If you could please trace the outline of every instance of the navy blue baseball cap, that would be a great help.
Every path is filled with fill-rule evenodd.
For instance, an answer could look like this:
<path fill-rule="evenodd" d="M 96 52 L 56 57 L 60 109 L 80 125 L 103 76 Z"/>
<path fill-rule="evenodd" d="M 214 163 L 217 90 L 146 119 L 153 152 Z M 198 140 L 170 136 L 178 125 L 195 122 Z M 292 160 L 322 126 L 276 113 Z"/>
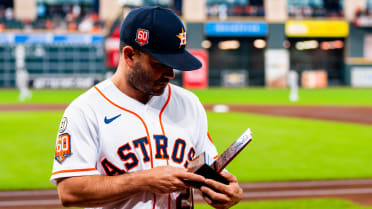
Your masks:
<path fill-rule="evenodd" d="M 186 50 L 186 32 L 183 24 L 177 15 L 173 12 L 171 10 L 159 7 L 143 7 L 131 10 L 121 25 L 120 34 L 120 41 L 137 49 L 140 49 L 149 53 L 154 58 L 163 64 L 178 70 L 189 71 L 199 69 L 202 65 L 200 61 Z"/>

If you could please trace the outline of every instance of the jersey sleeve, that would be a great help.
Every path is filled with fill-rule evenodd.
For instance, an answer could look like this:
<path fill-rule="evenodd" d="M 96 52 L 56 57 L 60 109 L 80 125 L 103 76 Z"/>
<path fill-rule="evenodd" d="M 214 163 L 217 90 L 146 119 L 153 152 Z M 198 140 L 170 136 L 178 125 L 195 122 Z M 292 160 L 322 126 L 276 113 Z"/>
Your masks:
<path fill-rule="evenodd" d="M 96 162 L 98 150 L 97 131 L 97 127 L 96 127 L 93 114 L 89 114 L 88 109 L 90 108 L 80 108 L 71 104 L 66 110 L 61 121 L 57 137 L 53 168 L 52 174 L 50 180 L 54 184 L 56 184 L 56 180 L 60 178 L 76 176 L 95 175 L 99 174 L 96 168 Z"/>
<path fill-rule="evenodd" d="M 206 113 L 204 108 L 200 102 L 198 98 L 196 103 L 197 115 L 195 130 L 197 130 L 196 133 L 197 138 L 196 139 L 196 148 L 195 146 L 196 152 L 196 156 L 204 152 L 206 152 L 211 158 L 215 159 L 218 155 L 216 148 L 211 138 L 210 137 L 208 130 L 208 122 Z"/>

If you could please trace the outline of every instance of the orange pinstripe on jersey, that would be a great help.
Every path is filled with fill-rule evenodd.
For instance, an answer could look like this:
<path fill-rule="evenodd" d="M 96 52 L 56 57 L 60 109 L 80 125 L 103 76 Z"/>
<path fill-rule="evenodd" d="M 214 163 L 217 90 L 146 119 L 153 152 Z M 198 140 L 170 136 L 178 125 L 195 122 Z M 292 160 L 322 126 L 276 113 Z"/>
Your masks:
<path fill-rule="evenodd" d="M 95 86 L 94 88 L 100 93 L 102 97 L 104 97 L 107 101 L 113 105 L 118 108 L 134 115 L 141 121 L 145 128 L 148 139 L 151 140 L 149 133 L 148 128 L 144 120 L 136 113 L 120 106 L 115 103 L 108 98 L 103 94 L 101 90 L 100 90 Z M 149 143 L 150 149 L 150 154 L 151 168 L 153 168 L 153 164 L 152 149 L 151 142 Z"/>
<path fill-rule="evenodd" d="M 159 115 L 159 119 L 163 135 L 165 136 L 165 133 L 163 125 L 162 120 L 161 118 L 164 111 L 170 100 L 171 94 L 171 88 L 169 84 L 168 85 L 168 96 L 167 100 L 165 104 L 161 110 Z"/>
<path fill-rule="evenodd" d="M 212 143 L 213 145 L 214 143 L 208 131 L 207 134 L 207 135 L 209 139 Z"/>
<path fill-rule="evenodd" d="M 165 132 L 164 127 L 162 121 L 162 115 L 164 111 L 170 100 L 171 93 L 171 89 L 169 83 L 168 86 L 168 97 L 166 102 L 161 110 L 159 114 L 159 118 L 160 124 L 162 131 L 162 133 L 165 137 Z M 167 160 L 167 165 L 169 165 L 168 158 Z"/>
<path fill-rule="evenodd" d="M 116 104 L 105 96 L 96 86 L 94 88 L 100 93 L 102 97 L 103 97 L 110 103 L 116 107 L 120 109 L 130 113 L 134 115 L 138 118 L 139 118 L 142 123 L 144 126 L 146 130 L 147 138 L 148 136 L 149 141 L 151 140 L 147 126 L 143 119 L 136 113 L 120 106 Z M 151 142 L 149 143 L 150 149 L 150 154 L 151 168 L 153 168 L 153 160 L 152 149 Z M 156 204 L 156 194 L 154 194 L 153 209 L 155 208 Z M 164 106 L 163 109 L 165 108 Z"/>
<path fill-rule="evenodd" d="M 58 172 L 53 172 L 52 175 L 55 175 L 61 173 L 77 172 L 91 171 L 95 171 L 98 169 L 94 168 L 88 168 L 84 169 L 78 169 L 64 170 L 56 171 Z"/>
<path fill-rule="evenodd" d="M 168 85 L 168 97 L 166 102 L 161 110 L 159 115 L 159 119 L 163 135 L 165 136 L 165 132 L 164 127 L 162 121 L 162 115 L 164 111 L 170 100 L 171 94 L 171 88 L 169 84 Z M 168 195 L 168 209 L 170 209 L 170 205 L 171 201 L 170 202 L 171 198 L 169 193 Z M 167 158 L 167 165 L 169 165 L 169 162 Z"/>

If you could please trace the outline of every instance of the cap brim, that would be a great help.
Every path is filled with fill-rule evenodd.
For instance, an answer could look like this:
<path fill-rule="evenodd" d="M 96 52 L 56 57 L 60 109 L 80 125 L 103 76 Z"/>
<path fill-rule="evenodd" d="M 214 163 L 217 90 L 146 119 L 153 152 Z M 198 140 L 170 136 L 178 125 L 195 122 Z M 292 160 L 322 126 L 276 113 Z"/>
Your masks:
<path fill-rule="evenodd" d="M 202 67 L 202 65 L 200 61 L 194 56 L 186 50 L 182 52 L 178 53 L 162 53 L 154 52 L 150 50 L 144 50 L 146 51 L 154 58 L 158 61 L 165 65 L 181 71 L 189 71 L 196 70 Z"/>

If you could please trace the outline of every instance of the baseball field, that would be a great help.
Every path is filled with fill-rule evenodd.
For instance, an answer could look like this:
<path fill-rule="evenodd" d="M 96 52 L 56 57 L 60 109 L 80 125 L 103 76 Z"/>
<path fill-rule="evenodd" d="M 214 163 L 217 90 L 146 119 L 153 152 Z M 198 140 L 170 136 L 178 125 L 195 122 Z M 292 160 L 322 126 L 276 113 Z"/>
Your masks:
<path fill-rule="evenodd" d="M 328 179 L 355 179 L 372 178 L 372 124 L 365 122 L 342 122 L 338 120 L 303 117 L 299 115 L 295 117 L 260 114 L 253 112 L 235 112 L 219 113 L 208 110 L 209 130 L 219 152 L 223 151 L 247 128 L 251 128 L 253 135 L 253 141 L 235 160 L 230 163 L 227 169 L 238 177 L 239 182 L 265 182 Z M 46 110 L 31 111 L 32 109 L 20 111 L 21 107 L 43 105 L 46 109 L 49 104 L 68 104 L 84 90 L 43 90 L 33 91 L 32 99 L 23 103 L 17 101 L 18 92 L 14 90 L 0 90 L 0 126 L 1 132 L 0 148 L 0 190 L 48 189 L 56 188 L 48 182 L 53 161 L 55 140 L 59 122 L 64 110 Z M 277 106 L 284 106 L 293 108 L 314 106 L 329 107 L 329 112 L 340 107 L 348 109 L 349 107 L 367 109 L 372 108 L 372 89 L 332 88 L 316 90 L 299 89 L 300 101 L 293 103 L 288 101 L 289 90 L 285 89 L 272 89 L 247 88 L 243 89 L 220 89 L 194 90 L 204 105 L 227 104 L 243 106 L 260 106 L 271 110 Z M 233 208 L 302 208 L 306 209 L 365 208 L 345 200 L 331 199 L 305 199 L 299 200 L 252 202 L 244 202 Z M 371 112 L 354 114 L 353 119 L 363 117 L 372 118 Z M 204 205 L 198 205 L 197 208 L 208 208 Z M 352 111 L 349 115 L 353 116 Z"/>

